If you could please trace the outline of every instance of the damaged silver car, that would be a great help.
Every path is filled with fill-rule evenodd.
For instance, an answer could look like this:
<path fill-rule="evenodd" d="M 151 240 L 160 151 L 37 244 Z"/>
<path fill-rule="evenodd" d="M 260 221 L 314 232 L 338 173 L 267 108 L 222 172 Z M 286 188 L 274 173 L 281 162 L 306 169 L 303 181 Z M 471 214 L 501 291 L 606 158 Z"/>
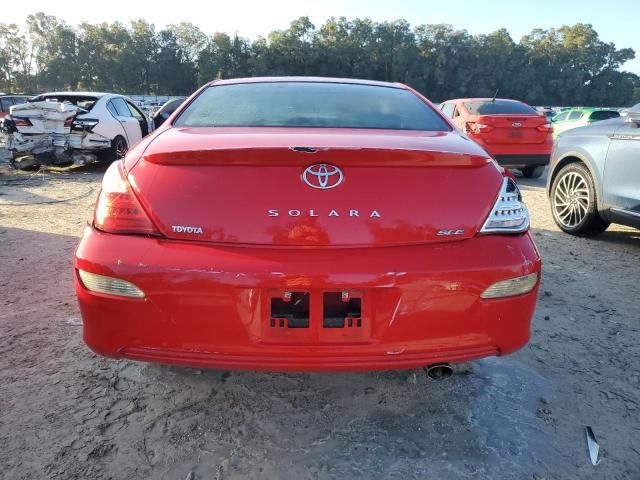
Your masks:
<path fill-rule="evenodd" d="M 7 136 L 7 149 L 11 152 L 12 162 L 17 168 L 31 167 L 43 164 L 62 165 L 91 163 L 98 161 L 111 161 L 124 157 L 128 149 L 139 141 L 153 129 L 153 125 L 130 98 L 117 94 L 85 92 L 55 92 L 35 96 L 26 103 L 12 106 L 8 117 L 3 120 L 3 128 Z"/>

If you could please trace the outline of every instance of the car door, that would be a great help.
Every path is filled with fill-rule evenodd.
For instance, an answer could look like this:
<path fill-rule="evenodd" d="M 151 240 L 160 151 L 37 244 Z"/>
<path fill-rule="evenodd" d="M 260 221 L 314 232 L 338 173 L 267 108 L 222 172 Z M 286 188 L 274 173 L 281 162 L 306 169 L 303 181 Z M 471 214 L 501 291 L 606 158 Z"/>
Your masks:
<path fill-rule="evenodd" d="M 128 107 L 132 116 L 137 120 L 140 126 L 141 132 L 141 136 L 144 137 L 149 133 L 150 123 L 146 116 L 132 102 L 126 101 Z"/>
<path fill-rule="evenodd" d="M 577 127 L 586 125 L 588 116 L 584 111 L 574 110 L 569 115 L 567 123 L 567 129 L 577 128 Z"/>
<path fill-rule="evenodd" d="M 640 225 L 640 127 L 626 120 L 623 125 L 616 129 L 610 137 L 611 141 L 605 163 L 603 190 L 603 196 L 606 203 L 614 213 L 621 214 L 626 217 L 631 217 L 637 219 Z"/>
<path fill-rule="evenodd" d="M 564 131 L 579 127 L 585 125 L 587 121 L 583 122 L 582 120 L 585 115 L 583 111 L 579 110 L 570 110 L 567 116 L 564 121 L 560 121 L 558 124 L 554 124 L 554 128 L 556 135 Z"/>
<path fill-rule="evenodd" d="M 116 113 L 115 116 L 122 126 L 125 131 L 127 138 L 127 144 L 131 147 L 142 139 L 142 133 L 140 123 L 132 114 L 126 101 L 123 98 L 117 97 L 111 100 L 111 104 Z"/>

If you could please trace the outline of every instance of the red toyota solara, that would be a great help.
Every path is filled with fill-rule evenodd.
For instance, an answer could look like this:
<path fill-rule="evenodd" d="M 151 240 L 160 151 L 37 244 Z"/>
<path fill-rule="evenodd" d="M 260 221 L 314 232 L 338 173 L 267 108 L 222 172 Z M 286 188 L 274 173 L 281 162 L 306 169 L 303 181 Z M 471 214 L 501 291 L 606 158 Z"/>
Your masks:
<path fill-rule="evenodd" d="M 84 339 L 93 351 L 109 357 L 227 369 L 294 370 L 367 370 L 413 368 L 507 354 L 527 344 L 539 285 L 540 257 L 529 233 L 529 214 L 515 183 L 480 146 L 462 135 L 424 97 L 405 85 L 370 81 L 290 77 L 215 81 L 198 90 L 164 124 L 107 169 L 91 224 L 86 227 L 75 256 L 75 282 L 84 325 Z"/>

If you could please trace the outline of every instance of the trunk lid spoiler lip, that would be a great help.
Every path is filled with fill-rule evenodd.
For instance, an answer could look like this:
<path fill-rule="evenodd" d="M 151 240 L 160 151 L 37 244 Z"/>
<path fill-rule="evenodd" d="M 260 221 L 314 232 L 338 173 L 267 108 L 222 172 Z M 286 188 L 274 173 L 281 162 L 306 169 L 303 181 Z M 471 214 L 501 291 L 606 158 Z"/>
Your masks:
<path fill-rule="evenodd" d="M 146 153 L 140 158 L 147 162 L 160 165 L 200 166 L 249 165 L 260 165 L 265 164 L 272 166 L 298 165 L 316 163 L 338 163 L 342 166 L 369 165 L 374 165 L 399 167 L 404 166 L 478 167 L 493 162 L 489 155 L 472 155 L 463 153 L 432 150 L 420 150 L 369 148 L 316 148 L 314 153 L 301 153 L 294 147 L 271 148 L 257 147 L 250 148 L 223 148 L 200 150 L 184 150 L 150 154 Z M 332 158 L 331 153 L 339 153 L 346 154 L 352 153 L 355 157 L 350 159 L 348 163 L 344 163 L 343 156 L 339 161 Z M 391 151 L 396 158 L 392 161 L 388 161 L 388 156 Z"/>
<path fill-rule="evenodd" d="M 224 164 L 223 157 L 228 161 L 247 163 L 241 159 L 246 153 L 276 152 L 287 157 L 294 155 L 298 163 L 303 155 L 308 157 L 307 162 L 321 162 L 325 152 L 335 151 L 364 152 L 378 154 L 393 152 L 415 158 L 421 157 L 423 162 L 428 158 L 450 159 L 445 164 L 450 164 L 455 156 L 459 164 L 462 157 L 468 165 L 481 165 L 490 161 L 490 156 L 482 147 L 458 132 L 430 132 L 350 129 L 282 128 L 260 127 L 254 128 L 215 127 L 199 127 L 195 128 L 167 128 L 151 139 L 139 157 L 148 162 L 161 164 L 200 165 L 204 161 L 210 164 Z"/>
<path fill-rule="evenodd" d="M 530 114 L 532 115 L 522 114 L 491 114 L 489 115 L 478 115 L 473 117 L 468 121 L 479 123 L 488 122 L 489 125 L 492 120 L 500 122 L 503 121 L 520 121 L 527 122 L 528 126 L 541 125 L 550 122 L 545 116 Z"/>

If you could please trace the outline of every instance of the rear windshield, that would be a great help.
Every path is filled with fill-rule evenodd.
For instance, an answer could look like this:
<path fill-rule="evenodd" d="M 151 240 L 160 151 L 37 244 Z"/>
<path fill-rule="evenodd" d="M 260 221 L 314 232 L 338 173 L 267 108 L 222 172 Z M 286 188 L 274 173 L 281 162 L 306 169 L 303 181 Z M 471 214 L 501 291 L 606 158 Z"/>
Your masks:
<path fill-rule="evenodd" d="M 517 101 L 507 100 L 496 100 L 494 101 L 488 100 L 486 101 L 481 101 L 465 102 L 464 105 L 471 114 L 476 115 L 509 114 L 537 115 L 538 114 L 536 110 L 528 105 Z"/>
<path fill-rule="evenodd" d="M 619 112 L 615 111 L 593 111 L 590 116 L 590 120 L 594 120 L 594 121 L 610 119 L 612 118 L 616 118 L 620 116 Z"/>
<path fill-rule="evenodd" d="M 92 109 L 98 98 L 91 96 L 65 96 L 61 95 L 57 96 L 47 96 L 41 95 L 30 100 L 31 102 L 44 101 L 57 102 L 71 104 L 79 107 L 88 111 Z"/>
<path fill-rule="evenodd" d="M 267 82 L 214 86 L 207 88 L 186 108 L 175 122 L 174 126 L 208 126 L 223 127 L 236 126 L 259 127 L 319 127 L 444 131 L 452 130 L 449 126 L 432 108 L 411 92 L 400 88 L 340 83 L 308 82 Z"/>

